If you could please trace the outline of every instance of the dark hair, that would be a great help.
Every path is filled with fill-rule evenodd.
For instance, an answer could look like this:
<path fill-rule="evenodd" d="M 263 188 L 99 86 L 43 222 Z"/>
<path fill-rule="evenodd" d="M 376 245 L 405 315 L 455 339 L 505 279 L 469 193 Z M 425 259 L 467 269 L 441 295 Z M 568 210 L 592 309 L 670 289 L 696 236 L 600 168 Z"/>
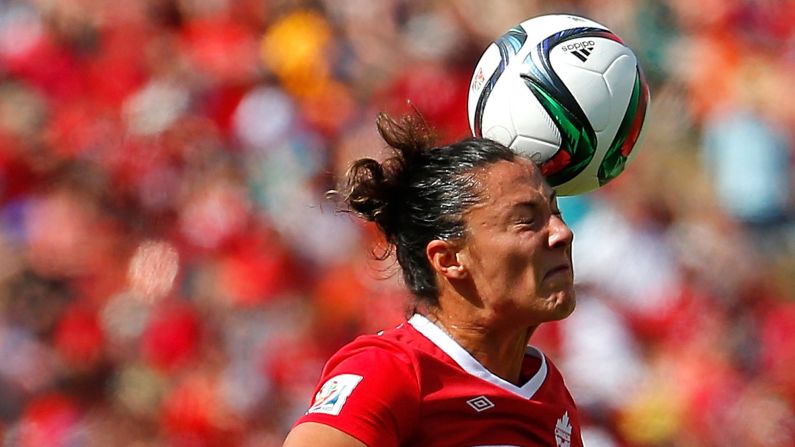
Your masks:
<path fill-rule="evenodd" d="M 368 158 L 356 160 L 347 173 L 342 195 L 346 208 L 367 220 L 374 222 L 394 249 L 407 286 L 417 298 L 431 305 L 438 304 L 438 290 L 434 272 L 425 254 L 426 245 L 433 239 L 453 240 L 465 237 L 464 212 L 480 201 L 473 176 L 478 169 L 502 160 L 511 161 L 517 157 L 511 150 L 500 144 L 487 139 L 469 138 L 449 145 L 434 147 L 435 138 L 422 117 L 416 113 L 403 116 L 398 122 L 382 112 L 376 121 L 379 132 L 392 151 L 392 156 L 381 162 Z"/>

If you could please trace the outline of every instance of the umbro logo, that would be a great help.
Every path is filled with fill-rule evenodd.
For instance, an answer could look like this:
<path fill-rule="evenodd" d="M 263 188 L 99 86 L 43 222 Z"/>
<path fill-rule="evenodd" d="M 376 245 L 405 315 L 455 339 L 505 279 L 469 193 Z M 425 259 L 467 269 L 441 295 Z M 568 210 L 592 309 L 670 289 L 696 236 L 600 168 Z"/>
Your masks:
<path fill-rule="evenodd" d="M 562 45 L 562 50 L 571 54 L 575 56 L 583 62 L 586 62 L 588 58 L 593 51 L 595 47 L 595 41 L 591 40 L 586 40 L 588 41 L 584 41 L 570 44 Z"/>
<path fill-rule="evenodd" d="M 489 399 L 484 396 L 478 396 L 467 401 L 468 405 L 478 412 L 484 411 L 494 407 L 495 406 Z"/>

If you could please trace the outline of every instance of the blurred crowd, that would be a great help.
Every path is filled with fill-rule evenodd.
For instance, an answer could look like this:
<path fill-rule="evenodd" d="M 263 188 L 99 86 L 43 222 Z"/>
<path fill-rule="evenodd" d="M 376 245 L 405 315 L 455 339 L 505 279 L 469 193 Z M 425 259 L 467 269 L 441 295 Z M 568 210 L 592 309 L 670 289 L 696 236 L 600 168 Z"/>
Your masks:
<path fill-rule="evenodd" d="M 543 327 L 533 339 L 561 368 L 585 417 L 585 442 L 588 447 L 795 446 L 795 31 L 795 5 L 792 1 L 744 0 L 479 1 L 339 0 L 0 0 L 0 445 L 29 447 L 88 446 L 276 446 L 307 405 L 325 358 L 353 337 L 392 326 L 404 317 L 408 301 L 393 262 L 374 261 L 383 246 L 374 229 L 336 210 L 323 196 L 354 157 L 384 155 L 373 122 L 378 111 L 401 113 L 416 107 L 437 128 L 441 143 L 467 136 L 466 97 L 471 70 L 488 43 L 524 18 L 551 12 L 581 13 L 610 27 L 635 49 L 652 87 L 652 103 L 638 156 L 624 175 L 595 193 L 561 200 L 564 216 L 574 229 L 578 309 L 568 320 Z"/>

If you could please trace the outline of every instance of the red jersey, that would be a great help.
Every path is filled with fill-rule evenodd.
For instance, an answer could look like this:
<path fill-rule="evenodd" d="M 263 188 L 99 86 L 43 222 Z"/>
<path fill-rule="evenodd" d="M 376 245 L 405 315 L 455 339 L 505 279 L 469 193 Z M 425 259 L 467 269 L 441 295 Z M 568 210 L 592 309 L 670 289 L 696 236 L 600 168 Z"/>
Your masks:
<path fill-rule="evenodd" d="M 413 446 L 436 447 L 494 447 L 527 446 L 582 447 L 580 424 L 575 404 L 558 371 L 537 348 L 527 347 L 522 371 L 523 385 L 517 386 L 491 373 L 441 329 L 421 315 L 414 315 L 408 322 L 377 335 L 361 336 L 334 354 L 327 363 L 309 410 L 295 423 L 316 422 L 331 426 L 350 435 L 371 447 Z"/>

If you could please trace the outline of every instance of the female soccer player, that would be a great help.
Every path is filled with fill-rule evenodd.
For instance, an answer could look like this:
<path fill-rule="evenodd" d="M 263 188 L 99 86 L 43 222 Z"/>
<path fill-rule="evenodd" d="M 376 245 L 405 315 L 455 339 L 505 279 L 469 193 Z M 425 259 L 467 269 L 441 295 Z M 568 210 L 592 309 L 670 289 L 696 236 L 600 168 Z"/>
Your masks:
<path fill-rule="evenodd" d="M 575 307 L 571 250 L 573 234 L 561 218 L 554 192 L 546 183 L 536 165 L 501 145 L 484 139 L 468 139 L 447 146 L 433 147 L 429 131 L 417 114 L 396 121 L 383 114 L 377 120 L 379 132 L 395 154 L 381 163 L 371 159 L 360 159 L 353 164 L 341 194 L 348 209 L 376 224 L 394 249 L 406 283 L 415 297 L 416 314 L 394 329 L 356 339 L 333 355 L 325 366 L 313 401 L 288 435 L 284 447 L 495 446 L 582 446 L 576 406 L 557 369 L 541 352 L 527 344 L 539 324 L 567 317 Z"/>

